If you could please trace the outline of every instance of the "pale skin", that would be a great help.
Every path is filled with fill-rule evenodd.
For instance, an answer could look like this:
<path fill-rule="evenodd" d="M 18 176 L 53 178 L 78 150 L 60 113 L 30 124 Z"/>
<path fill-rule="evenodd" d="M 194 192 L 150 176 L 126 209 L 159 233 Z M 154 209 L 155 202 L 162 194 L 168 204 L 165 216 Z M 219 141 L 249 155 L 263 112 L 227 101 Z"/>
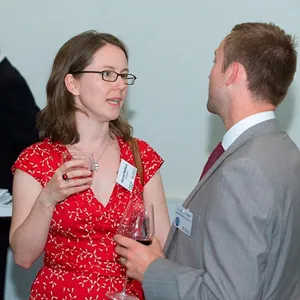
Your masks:
<path fill-rule="evenodd" d="M 247 75 L 244 66 L 237 62 L 233 62 L 223 73 L 222 69 L 224 57 L 223 41 L 215 52 L 214 64 L 209 77 L 209 92 L 208 109 L 211 113 L 218 114 L 222 119 L 227 130 L 241 120 L 251 115 L 262 112 L 275 110 L 276 107 L 269 102 L 262 99 L 259 101 L 252 96 L 248 89 Z M 117 234 L 114 239 L 117 243 L 116 251 L 123 259 L 120 260 L 122 265 L 126 267 L 128 276 L 142 282 L 144 278 L 144 274 L 150 264 L 160 257 L 164 257 L 161 245 L 160 245 L 155 238 L 150 246 L 145 246 L 131 239 Z"/>
<path fill-rule="evenodd" d="M 25 268 L 29 268 L 42 253 L 46 243 L 50 224 L 56 204 L 66 199 L 70 195 L 91 188 L 96 197 L 103 206 L 107 205 L 115 184 L 120 161 L 120 150 L 117 140 L 109 133 L 109 122 L 118 117 L 127 93 L 128 87 L 120 76 L 115 82 L 106 82 L 97 74 L 85 74 L 78 79 L 69 74 L 65 78 L 65 84 L 68 90 L 73 94 L 76 104 L 86 113 L 76 112 L 76 118 L 77 126 L 81 141 L 74 146 L 81 151 L 93 153 L 96 160 L 108 142 L 107 148 L 99 160 L 99 172 L 94 172 L 90 179 L 91 171 L 84 169 L 75 170 L 72 168 L 83 166 L 83 161 L 77 160 L 66 162 L 57 169 L 47 185 L 43 188 L 40 183 L 27 173 L 17 169 L 15 173 L 13 187 L 13 208 L 12 223 L 10 233 L 10 242 L 14 255 L 15 262 Z M 154 205 L 155 219 L 155 231 L 160 243 L 164 245 L 170 226 L 167 207 L 160 173 L 158 170 L 144 187 L 143 197 L 145 201 L 150 202 Z M 125 56 L 121 49 L 112 45 L 106 45 L 96 52 L 90 65 L 85 70 L 111 70 L 121 73 L 128 73 L 128 64 Z M 70 180 L 64 181 L 61 175 L 66 172 Z M 76 151 L 73 145 L 67 145 L 68 150 Z M 81 180 L 73 178 L 83 177 Z"/>

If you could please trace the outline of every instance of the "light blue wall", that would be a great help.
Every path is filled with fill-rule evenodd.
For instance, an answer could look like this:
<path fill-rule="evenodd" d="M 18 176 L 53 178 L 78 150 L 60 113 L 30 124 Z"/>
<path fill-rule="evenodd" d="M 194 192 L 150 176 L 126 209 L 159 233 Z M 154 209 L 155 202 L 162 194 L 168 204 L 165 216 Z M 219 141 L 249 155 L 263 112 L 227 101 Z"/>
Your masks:
<path fill-rule="evenodd" d="M 135 85 L 130 88 L 128 106 L 136 135 L 147 141 L 161 154 L 165 161 L 162 171 L 167 195 L 171 197 L 185 197 L 197 181 L 208 154 L 221 137 L 223 133 L 222 125 L 218 118 L 210 116 L 206 110 L 208 78 L 213 58 L 213 52 L 235 23 L 246 21 L 273 21 L 291 33 L 300 36 L 300 23 L 299 19 L 300 5 L 299 0 L 239 0 L 217 1 L 188 0 L 116 1 L 90 0 L 84 1 L 55 0 L 49 1 L 23 0 L 1 0 L 0 11 L 0 42 L 1 48 L 26 77 L 38 103 L 42 108 L 45 104 L 45 86 L 53 59 L 60 46 L 73 35 L 88 29 L 111 32 L 124 40 L 128 46 L 130 53 L 130 70 L 139 77 Z M 299 113 L 300 109 L 296 97 L 300 89 L 299 74 L 297 74 L 286 103 L 282 105 L 279 118 L 300 146 L 300 135 L 296 132 L 300 125 Z"/>
<path fill-rule="evenodd" d="M 300 37 L 300 23 L 299 18 L 300 0 L 227 0 L 204 1 L 198 0 L 160 0 L 144 1 L 138 0 L 122 1 L 92 0 L 82 1 L 55 0 L 49 1 L 23 0 L 0 0 L 0 48 L 21 71 L 27 80 L 40 107 L 45 105 L 45 85 L 55 53 L 68 38 L 87 29 L 93 29 L 113 33 L 124 40 L 130 50 L 130 70 L 139 77 L 135 85 L 131 87 L 128 99 L 128 107 L 132 123 L 135 129 L 135 135 L 149 142 L 161 155 L 165 160 L 162 172 L 166 192 L 168 199 L 184 199 L 195 184 L 210 151 L 223 135 L 223 128 L 219 119 L 208 114 L 206 109 L 208 78 L 213 58 L 213 53 L 223 38 L 236 23 L 250 21 L 272 21 L 283 27 L 287 31 Z M 298 96 L 300 89 L 299 73 L 297 73 L 287 98 L 280 108 L 277 115 L 280 122 L 299 145 L 300 111 Z M 28 286 L 31 279 L 28 272 L 16 272 L 17 268 L 11 265 L 8 267 L 14 271 L 8 275 L 25 274 L 16 278 L 16 286 Z M 17 296 L 8 296 L 8 300 L 18 299 Z M 18 293 L 22 294 L 22 287 Z"/>

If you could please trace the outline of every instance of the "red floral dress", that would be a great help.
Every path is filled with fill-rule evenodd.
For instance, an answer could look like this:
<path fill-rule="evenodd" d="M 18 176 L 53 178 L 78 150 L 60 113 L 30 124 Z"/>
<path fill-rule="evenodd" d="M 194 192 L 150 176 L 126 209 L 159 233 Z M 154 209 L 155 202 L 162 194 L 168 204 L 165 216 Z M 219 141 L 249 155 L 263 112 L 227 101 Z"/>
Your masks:
<path fill-rule="evenodd" d="M 56 205 L 51 223 L 45 250 L 44 264 L 38 274 L 32 285 L 30 300 L 65 300 L 69 299 L 84 300 L 97 300 L 108 299 L 105 295 L 107 291 L 121 291 L 125 277 L 125 270 L 119 263 L 114 249 L 116 245 L 113 239 L 125 209 L 133 195 L 139 195 L 138 201 L 142 201 L 141 194 L 143 187 L 137 173 L 132 193 L 116 183 L 108 203 L 105 207 L 97 200 L 91 189 L 72 195 L 62 202 Z M 48 138 L 41 142 L 26 148 L 20 155 L 13 167 L 13 171 L 17 168 L 31 175 L 44 187 L 50 179 L 55 171 L 60 166 L 62 153 L 68 151 L 66 147 L 60 143 L 52 143 Z M 141 155 L 144 171 L 144 183 L 145 185 L 161 166 L 164 160 L 145 142 L 137 139 Z M 134 158 L 130 146 L 121 139 L 117 137 L 120 148 L 120 157 L 134 166 Z M 144 299 L 140 283 L 133 281 L 127 288 L 127 293 L 137 295 L 140 299 Z"/>

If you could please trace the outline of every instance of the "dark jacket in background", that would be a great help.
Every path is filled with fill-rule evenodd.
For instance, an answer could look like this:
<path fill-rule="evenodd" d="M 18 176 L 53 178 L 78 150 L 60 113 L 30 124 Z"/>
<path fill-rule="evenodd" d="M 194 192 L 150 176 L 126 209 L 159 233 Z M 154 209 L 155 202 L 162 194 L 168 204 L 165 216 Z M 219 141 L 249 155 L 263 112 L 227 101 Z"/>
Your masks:
<path fill-rule="evenodd" d="M 12 180 L 11 166 L 14 162 L 22 150 L 31 144 L 38 141 L 38 131 L 36 127 L 36 116 L 39 111 L 39 109 L 35 103 L 33 96 L 26 82 L 19 72 L 11 65 L 9 61 L 5 58 L 0 64 L 0 145 L 0 188 L 9 189 L 11 192 Z"/>
<path fill-rule="evenodd" d="M 11 193 L 13 176 L 11 170 L 12 165 L 22 150 L 31 144 L 38 141 L 38 131 L 36 127 L 36 116 L 39 111 L 39 109 L 35 103 L 33 96 L 26 82 L 19 72 L 14 68 L 6 58 L 0 62 L 0 188 L 8 189 Z M 7 251 L 9 244 L 9 238 L 10 218 L 0 218 L 0 300 L 4 299 L 5 274 Z"/>

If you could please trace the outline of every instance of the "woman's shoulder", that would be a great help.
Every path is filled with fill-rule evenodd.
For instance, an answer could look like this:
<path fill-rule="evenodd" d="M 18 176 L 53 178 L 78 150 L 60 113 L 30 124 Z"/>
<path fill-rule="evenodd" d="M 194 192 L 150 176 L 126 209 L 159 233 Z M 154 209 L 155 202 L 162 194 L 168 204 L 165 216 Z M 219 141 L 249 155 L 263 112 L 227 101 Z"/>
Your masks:
<path fill-rule="evenodd" d="M 58 155 L 64 151 L 64 147 L 61 143 L 57 142 L 53 142 L 48 138 L 47 138 L 42 141 L 33 144 L 24 149 L 20 154 L 17 160 L 18 161 L 26 162 L 30 164 L 37 161 L 44 162 L 42 161 L 47 160 L 51 159 L 52 160 Z"/>
<path fill-rule="evenodd" d="M 133 138 L 137 143 L 141 153 L 154 152 L 156 152 L 152 146 L 146 141 L 142 139 L 134 137 Z"/>
<path fill-rule="evenodd" d="M 53 143 L 48 137 L 42 141 L 33 144 L 29 146 L 22 151 L 12 167 L 13 174 L 16 168 L 26 171 L 30 170 L 31 173 L 36 171 L 40 172 L 40 169 L 47 170 L 55 165 L 56 165 L 55 161 L 60 161 L 58 157 L 59 153 L 57 150 L 62 147 L 63 147 L 61 143 Z"/>
<path fill-rule="evenodd" d="M 152 148 L 148 142 L 139 138 L 134 137 L 134 139 L 137 143 L 139 149 L 141 160 L 143 165 L 144 177 L 144 183 L 145 185 L 160 168 L 164 162 L 164 161 L 160 155 Z"/>
<path fill-rule="evenodd" d="M 136 137 L 131 137 L 131 139 L 132 139 L 136 142 L 141 153 L 147 151 L 154 151 L 154 150 L 149 144 L 149 143 L 144 140 L 141 139 Z M 119 141 L 120 146 L 123 148 L 129 149 L 131 147 L 129 142 L 124 141 L 124 139 L 120 137 L 117 137 L 117 138 Z"/>
<path fill-rule="evenodd" d="M 152 160 L 154 159 L 163 162 L 163 160 L 160 156 L 149 143 L 142 139 L 136 137 L 132 137 L 136 142 L 139 149 L 140 155 L 143 161 L 148 160 Z M 127 145 L 122 147 L 130 148 L 130 147 L 129 143 L 124 143 Z"/>
<path fill-rule="evenodd" d="M 22 153 L 26 152 L 24 153 L 38 154 L 36 155 L 41 154 L 45 152 L 49 152 L 53 150 L 58 146 L 56 145 L 61 145 L 58 143 L 53 143 L 49 138 L 45 138 L 44 140 L 33 144 L 29 146 L 22 151 Z"/>

